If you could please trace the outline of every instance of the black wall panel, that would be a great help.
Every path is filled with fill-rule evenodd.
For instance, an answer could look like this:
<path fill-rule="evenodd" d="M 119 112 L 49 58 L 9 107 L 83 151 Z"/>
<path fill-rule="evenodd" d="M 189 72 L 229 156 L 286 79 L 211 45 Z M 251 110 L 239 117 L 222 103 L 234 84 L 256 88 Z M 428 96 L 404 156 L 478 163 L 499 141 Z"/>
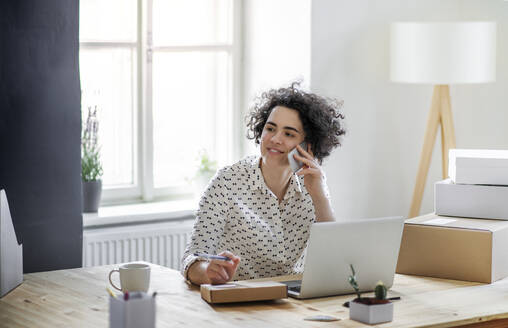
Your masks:
<path fill-rule="evenodd" d="M 77 0 L 0 0 L 0 188 L 6 189 L 8 199 L 18 239 L 23 242 L 24 272 L 31 272 L 79 267 L 82 261 L 82 233 L 80 159 L 80 92 L 78 62 L 79 41 L 78 36 L 79 4 Z"/>

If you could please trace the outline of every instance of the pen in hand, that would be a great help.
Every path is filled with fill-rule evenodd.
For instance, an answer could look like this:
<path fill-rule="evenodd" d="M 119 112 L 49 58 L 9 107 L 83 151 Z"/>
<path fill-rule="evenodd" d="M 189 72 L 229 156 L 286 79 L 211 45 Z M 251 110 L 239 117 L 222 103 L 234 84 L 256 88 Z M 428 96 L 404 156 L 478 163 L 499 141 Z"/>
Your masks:
<path fill-rule="evenodd" d="M 206 254 L 202 253 L 195 253 L 192 255 L 199 257 L 207 259 L 211 259 L 227 261 L 231 261 L 231 259 L 225 256 L 215 255 Z"/>

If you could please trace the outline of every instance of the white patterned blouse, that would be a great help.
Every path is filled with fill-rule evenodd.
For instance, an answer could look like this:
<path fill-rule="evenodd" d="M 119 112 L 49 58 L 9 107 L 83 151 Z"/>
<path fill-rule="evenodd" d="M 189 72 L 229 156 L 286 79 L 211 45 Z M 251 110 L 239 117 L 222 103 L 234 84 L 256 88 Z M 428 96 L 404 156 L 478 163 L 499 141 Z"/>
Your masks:
<path fill-rule="evenodd" d="M 189 266 L 199 259 L 192 254 L 197 253 L 217 254 L 227 250 L 242 258 L 233 280 L 238 280 L 277 276 L 302 272 L 303 268 L 303 257 L 310 231 L 310 226 L 315 220 L 315 212 L 311 198 L 303 183 L 303 177 L 292 175 L 288 189 L 281 204 L 269 188 L 265 184 L 260 167 L 260 156 L 249 156 L 232 165 L 219 170 L 206 189 L 200 200 L 193 232 L 182 259 L 182 273 L 186 279 Z"/>

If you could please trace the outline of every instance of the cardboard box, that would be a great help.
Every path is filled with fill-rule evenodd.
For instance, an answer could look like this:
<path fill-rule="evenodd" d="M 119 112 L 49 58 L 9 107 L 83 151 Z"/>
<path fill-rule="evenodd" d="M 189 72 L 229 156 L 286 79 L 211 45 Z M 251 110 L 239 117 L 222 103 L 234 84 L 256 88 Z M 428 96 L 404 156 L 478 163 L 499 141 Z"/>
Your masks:
<path fill-rule="evenodd" d="M 396 271 L 398 273 L 477 282 L 490 283 L 508 276 L 508 221 L 471 219 L 439 216 L 432 214 L 423 216 L 409 219 L 405 223 Z"/>
<path fill-rule="evenodd" d="M 493 150 L 459 149 L 450 149 L 449 154 L 449 176 L 455 184 L 477 184 L 500 185 L 508 185 L 508 150 Z"/>
<path fill-rule="evenodd" d="M 451 179 L 435 182 L 434 198 L 435 212 L 438 215 L 463 217 L 482 218 L 508 220 L 508 186 L 469 185 L 463 184 L 454 184 Z"/>
<path fill-rule="evenodd" d="M 258 282 L 248 281 L 238 281 L 220 285 L 215 285 L 205 284 L 200 286 L 201 295 L 203 299 L 210 303 L 219 303 L 242 302 L 254 301 L 271 300 L 285 298 L 288 296 L 286 285 L 278 282 L 270 281 L 262 281 Z"/>
<path fill-rule="evenodd" d="M 0 189 L 0 297 L 4 297 L 8 293 L 23 282 L 23 255 L 22 244 L 19 244 L 16 235 L 11 215 L 5 190 Z"/>

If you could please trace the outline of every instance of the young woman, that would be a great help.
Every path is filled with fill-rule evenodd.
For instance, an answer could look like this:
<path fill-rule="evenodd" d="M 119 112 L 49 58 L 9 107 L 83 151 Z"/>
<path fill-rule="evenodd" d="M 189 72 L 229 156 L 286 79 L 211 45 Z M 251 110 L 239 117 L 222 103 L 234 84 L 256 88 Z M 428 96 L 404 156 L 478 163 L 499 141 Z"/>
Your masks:
<path fill-rule="evenodd" d="M 182 260 L 184 277 L 196 284 L 210 283 L 218 284 L 233 280 L 248 279 L 293 274 L 302 270 L 304 252 L 312 222 L 334 221 L 323 171 L 320 166 L 323 159 L 340 143 L 339 139 L 345 132 L 341 125 L 344 117 L 339 111 L 341 103 L 323 98 L 300 90 L 298 83 L 288 87 L 266 92 L 259 98 L 250 115 L 248 137 L 260 145 L 260 156 L 249 156 L 232 165 L 219 170 L 208 186 L 200 201 L 193 233 Z M 295 147 L 301 155 L 295 154 L 294 158 L 305 165 L 294 174 L 289 164 L 288 155 Z M 226 256 L 229 260 L 209 260 L 193 255 L 198 253 Z M 304 140 L 307 146 L 304 150 L 300 145 Z"/>

